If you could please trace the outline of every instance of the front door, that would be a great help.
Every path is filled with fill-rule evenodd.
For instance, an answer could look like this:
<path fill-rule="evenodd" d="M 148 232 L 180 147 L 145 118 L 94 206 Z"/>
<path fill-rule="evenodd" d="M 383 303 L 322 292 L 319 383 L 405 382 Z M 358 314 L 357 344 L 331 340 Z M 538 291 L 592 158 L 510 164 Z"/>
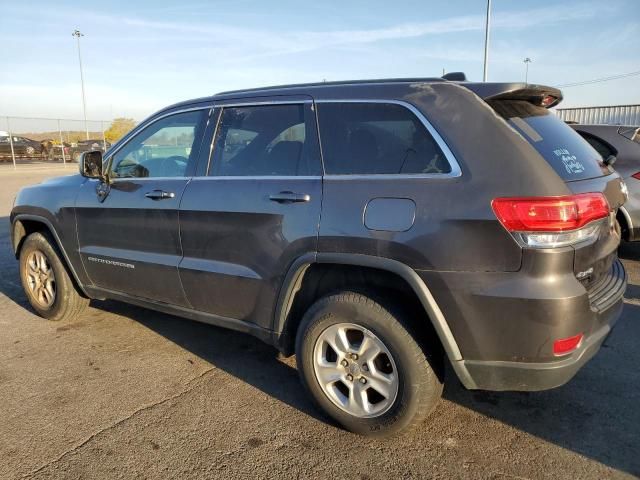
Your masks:
<path fill-rule="evenodd" d="M 221 316 L 255 323 L 264 328 L 270 328 L 273 310 L 280 287 L 291 263 L 302 254 L 316 252 L 322 193 L 321 166 L 315 118 L 310 100 L 289 100 L 266 104 L 264 97 L 256 105 L 245 99 L 242 105 L 221 106 L 208 172 L 190 182 L 185 191 L 180 208 L 181 235 L 184 257 L 180 265 L 180 276 L 188 299 L 193 308 Z"/>
<path fill-rule="evenodd" d="M 107 161 L 110 165 L 111 183 L 107 185 L 97 180 L 88 180 L 82 187 L 76 202 L 79 247 L 82 260 L 88 276 L 95 287 L 174 305 L 188 306 L 179 280 L 178 265 L 182 256 L 179 234 L 178 209 L 180 201 L 195 164 L 209 112 L 207 108 L 166 115 L 151 121 L 114 152 Z"/>

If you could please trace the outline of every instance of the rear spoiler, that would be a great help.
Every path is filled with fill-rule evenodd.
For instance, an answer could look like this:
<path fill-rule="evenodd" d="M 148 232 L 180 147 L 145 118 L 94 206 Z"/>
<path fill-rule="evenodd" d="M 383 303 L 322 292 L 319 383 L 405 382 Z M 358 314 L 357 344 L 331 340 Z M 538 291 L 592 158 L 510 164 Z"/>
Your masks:
<path fill-rule="evenodd" d="M 556 88 L 547 86 L 521 83 L 463 83 L 463 85 L 471 90 L 486 101 L 505 100 L 523 100 L 547 108 L 556 107 L 563 99 L 562 92 Z"/>

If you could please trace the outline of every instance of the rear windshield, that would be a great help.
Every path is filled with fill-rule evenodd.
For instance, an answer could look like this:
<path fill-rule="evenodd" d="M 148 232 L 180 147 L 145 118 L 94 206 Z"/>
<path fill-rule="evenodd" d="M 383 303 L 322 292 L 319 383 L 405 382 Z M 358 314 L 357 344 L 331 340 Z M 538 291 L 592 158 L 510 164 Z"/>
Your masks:
<path fill-rule="evenodd" d="M 582 180 L 602 176 L 609 173 L 603 166 L 600 154 L 594 149 L 575 131 L 553 113 L 546 109 L 521 100 L 495 100 L 489 102 L 492 108 L 525 138 L 552 167 L 560 177 L 566 181 Z"/>

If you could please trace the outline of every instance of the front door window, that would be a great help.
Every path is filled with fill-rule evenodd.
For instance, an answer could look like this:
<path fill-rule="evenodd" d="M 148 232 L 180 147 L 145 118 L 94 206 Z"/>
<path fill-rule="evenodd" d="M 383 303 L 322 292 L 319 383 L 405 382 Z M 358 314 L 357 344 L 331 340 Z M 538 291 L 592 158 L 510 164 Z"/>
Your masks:
<path fill-rule="evenodd" d="M 171 115 L 151 124 L 136 135 L 121 149 L 114 155 L 112 163 L 112 178 L 140 178 L 181 177 L 185 176 L 188 163 L 195 158 L 197 148 L 194 139 L 199 137 L 197 131 L 203 123 L 206 113 L 205 109 Z"/>

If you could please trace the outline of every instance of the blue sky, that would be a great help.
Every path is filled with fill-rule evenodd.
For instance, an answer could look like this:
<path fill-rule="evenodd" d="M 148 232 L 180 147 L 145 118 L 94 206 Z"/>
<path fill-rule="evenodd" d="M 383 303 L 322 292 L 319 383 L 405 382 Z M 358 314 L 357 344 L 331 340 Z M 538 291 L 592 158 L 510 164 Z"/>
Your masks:
<path fill-rule="evenodd" d="M 465 71 L 471 80 L 482 80 L 485 0 L 409 1 L 346 0 L 338 1 L 151 1 L 67 2 L 63 1 L 33 2 L 0 0 L 0 43 L 3 52 L 0 73 L 0 115 L 13 115 L 82 118 L 76 43 L 70 34 L 76 27 L 85 33 L 82 44 L 88 115 L 92 119 L 108 119 L 117 116 L 131 116 L 139 120 L 167 104 L 224 90 L 274 84 L 362 78 L 437 76 L 445 71 Z M 488 80 L 503 81 L 524 80 L 524 57 L 531 57 L 529 82 L 558 85 L 640 70 L 640 0 L 574 1 L 537 1 L 493 0 L 493 22 Z M 640 103 L 640 75 L 630 78 L 566 89 L 564 106 Z"/>

